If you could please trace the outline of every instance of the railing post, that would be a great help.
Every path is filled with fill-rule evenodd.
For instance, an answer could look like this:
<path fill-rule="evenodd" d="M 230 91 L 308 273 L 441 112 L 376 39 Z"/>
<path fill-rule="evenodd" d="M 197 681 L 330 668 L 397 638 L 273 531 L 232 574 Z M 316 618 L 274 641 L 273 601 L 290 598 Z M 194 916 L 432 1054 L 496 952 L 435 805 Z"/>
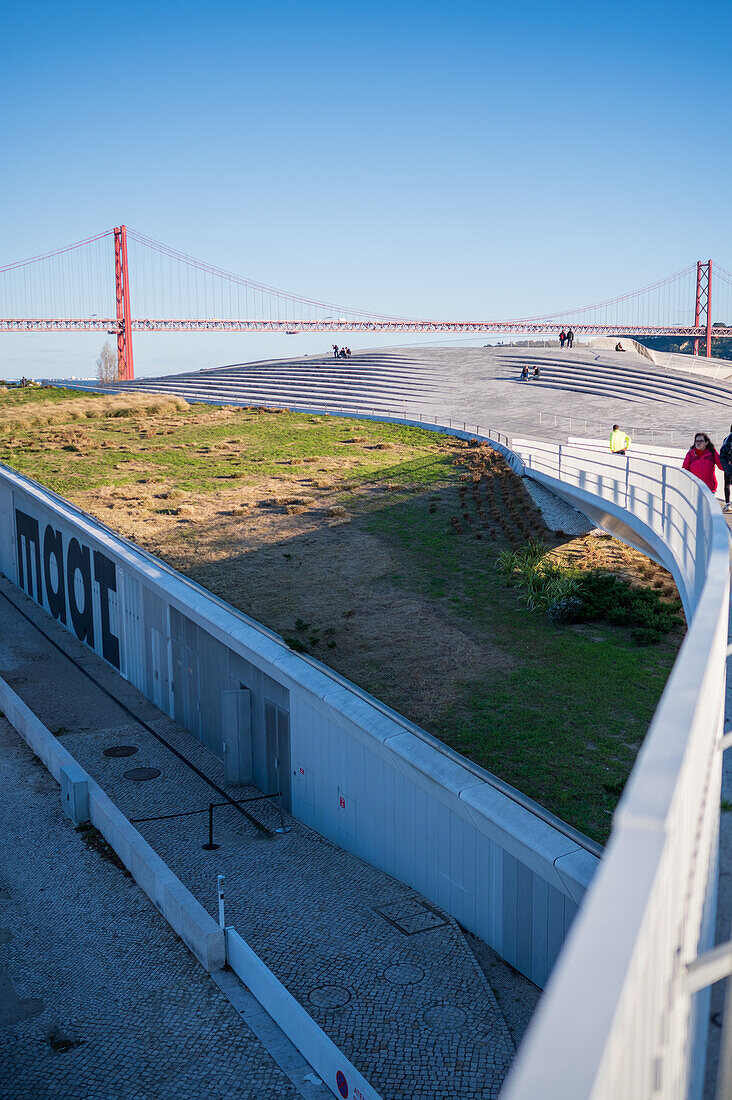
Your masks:
<path fill-rule="evenodd" d="M 208 841 L 202 845 L 202 849 L 209 851 L 219 849 L 219 844 L 213 842 L 213 819 L 214 803 L 209 803 L 209 818 Z"/>

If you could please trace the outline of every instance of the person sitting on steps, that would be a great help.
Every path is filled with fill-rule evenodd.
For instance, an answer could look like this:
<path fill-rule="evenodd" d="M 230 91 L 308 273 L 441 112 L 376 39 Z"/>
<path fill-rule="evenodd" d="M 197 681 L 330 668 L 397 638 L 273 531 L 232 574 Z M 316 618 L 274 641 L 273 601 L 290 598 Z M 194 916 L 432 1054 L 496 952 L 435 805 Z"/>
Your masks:
<path fill-rule="evenodd" d="M 529 370 L 528 365 L 524 364 L 520 373 L 521 380 L 529 380 Z"/>

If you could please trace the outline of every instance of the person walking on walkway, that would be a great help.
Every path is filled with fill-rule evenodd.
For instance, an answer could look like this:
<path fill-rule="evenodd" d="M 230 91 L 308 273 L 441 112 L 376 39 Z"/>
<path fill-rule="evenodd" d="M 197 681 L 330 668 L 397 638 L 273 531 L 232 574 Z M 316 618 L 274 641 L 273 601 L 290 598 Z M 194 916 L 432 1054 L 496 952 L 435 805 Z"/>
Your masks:
<path fill-rule="evenodd" d="M 573 347 L 574 335 L 572 328 L 570 327 L 566 335 L 567 347 L 572 348 Z"/>
<path fill-rule="evenodd" d="M 732 424 L 729 429 L 731 434 L 726 437 L 719 451 L 719 457 L 721 462 L 724 475 L 724 495 L 725 499 L 724 512 L 728 512 L 732 511 L 732 506 L 730 503 L 730 488 L 732 484 Z"/>
<path fill-rule="evenodd" d="M 618 424 L 614 423 L 610 439 L 610 448 L 612 453 L 616 454 L 625 455 L 626 451 L 630 445 L 631 441 L 629 435 L 620 429 Z"/>
<path fill-rule="evenodd" d="M 702 481 L 712 492 L 716 494 L 717 480 L 715 467 L 724 470 L 719 455 L 709 437 L 706 433 L 699 432 L 695 435 L 694 444 L 687 453 L 683 461 L 683 468 L 689 471 Z"/>
<path fill-rule="evenodd" d="M 339 354 L 339 348 L 337 344 L 332 344 L 333 350 L 333 354 L 335 358 L 337 358 Z"/>
<path fill-rule="evenodd" d="M 562 328 L 559 335 L 560 346 L 563 350 L 567 337 L 564 328 Z"/>

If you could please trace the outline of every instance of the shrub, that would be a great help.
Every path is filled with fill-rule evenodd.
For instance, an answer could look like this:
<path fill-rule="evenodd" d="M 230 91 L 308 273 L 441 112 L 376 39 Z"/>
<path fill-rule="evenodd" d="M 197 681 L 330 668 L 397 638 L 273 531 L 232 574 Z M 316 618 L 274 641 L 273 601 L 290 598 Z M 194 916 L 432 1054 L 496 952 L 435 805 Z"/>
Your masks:
<path fill-rule="evenodd" d="M 546 557 L 546 549 L 540 541 L 533 540 L 516 551 L 503 550 L 498 557 L 498 566 L 514 581 L 514 587 L 521 589 L 524 602 L 530 610 L 545 610 L 551 622 L 603 621 L 629 629 L 631 638 L 641 645 L 655 644 L 666 634 L 682 625 L 680 600 L 664 602 L 655 587 L 639 588 L 610 573 L 598 569 L 582 572 Z"/>
<path fill-rule="evenodd" d="M 556 600 L 547 607 L 546 612 L 547 617 L 551 622 L 558 623 L 572 623 L 580 621 L 584 607 L 583 602 L 578 596 L 568 596 Z"/>
<path fill-rule="evenodd" d="M 638 645 L 645 646 L 656 644 L 661 640 L 663 636 L 661 632 L 650 628 L 641 627 L 637 627 L 631 630 L 631 637 Z"/>

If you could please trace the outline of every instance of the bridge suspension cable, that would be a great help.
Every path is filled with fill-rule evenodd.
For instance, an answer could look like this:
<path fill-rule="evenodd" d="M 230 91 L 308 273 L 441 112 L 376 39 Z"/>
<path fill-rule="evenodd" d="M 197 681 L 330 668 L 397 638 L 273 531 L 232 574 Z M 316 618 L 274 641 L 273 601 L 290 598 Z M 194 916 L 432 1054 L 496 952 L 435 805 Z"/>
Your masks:
<path fill-rule="evenodd" d="M 119 376 L 132 378 L 132 331 L 319 331 L 491 333 L 553 333 L 570 324 L 577 333 L 648 336 L 666 334 L 698 341 L 704 337 L 709 355 L 712 337 L 732 335 L 732 272 L 714 265 L 715 306 L 711 305 L 712 262 L 692 264 L 636 290 L 586 306 L 506 320 L 440 320 L 418 319 L 337 305 L 314 297 L 287 292 L 202 261 L 139 232 L 122 226 L 0 268 L 0 331 L 106 331 L 117 337 Z M 718 321 L 725 327 L 711 328 Z"/>

